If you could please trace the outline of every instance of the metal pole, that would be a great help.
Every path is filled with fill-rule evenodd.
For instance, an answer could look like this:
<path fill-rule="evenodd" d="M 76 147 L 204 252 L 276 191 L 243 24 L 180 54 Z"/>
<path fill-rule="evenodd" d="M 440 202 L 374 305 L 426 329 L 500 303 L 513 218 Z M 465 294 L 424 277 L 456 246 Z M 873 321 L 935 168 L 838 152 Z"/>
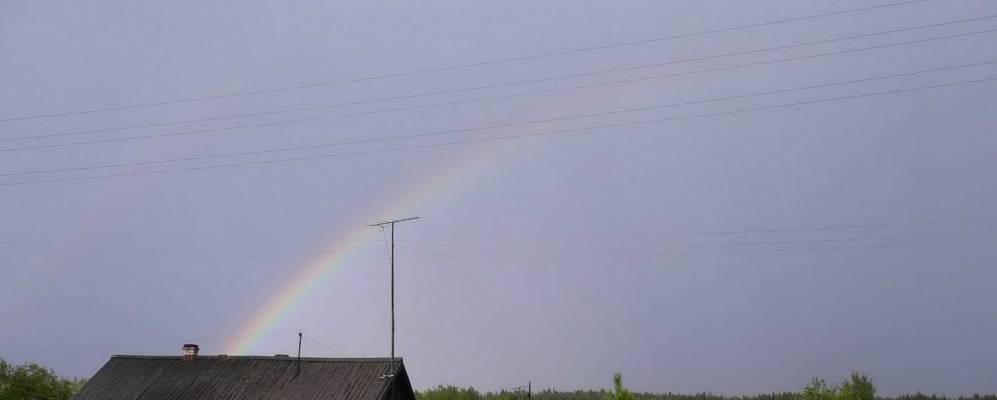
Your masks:
<path fill-rule="evenodd" d="M 395 245 L 394 241 L 395 221 L 391 221 L 391 228 L 390 262 L 391 266 L 391 353 L 390 370 L 392 374 L 394 370 L 395 350 L 395 317 L 394 294 L 395 281 L 394 278 L 394 257 Z"/>
<path fill-rule="evenodd" d="M 389 377 L 393 374 L 395 359 L 395 319 L 394 288 L 395 286 L 394 271 L 395 256 L 394 258 L 395 242 L 394 236 L 395 230 L 395 224 L 399 222 L 411 221 L 420 218 L 418 217 L 405 218 L 371 224 L 370 226 L 377 227 L 383 229 L 386 225 L 390 225 L 391 234 L 390 255 L 390 270 L 391 276 L 390 280 L 391 294 L 391 355 L 389 367 L 391 371 L 384 377 Z"/>
<path fill-rule="evenodd" d="M 299 374 L 300 372 L 301 350 L 302 339 L 303 335 L 301 331 L 299 329 L 298 334 L 299 338 L 298 345 L 297 359 L 296 366 L 296 371 L 295 375 Z"/>

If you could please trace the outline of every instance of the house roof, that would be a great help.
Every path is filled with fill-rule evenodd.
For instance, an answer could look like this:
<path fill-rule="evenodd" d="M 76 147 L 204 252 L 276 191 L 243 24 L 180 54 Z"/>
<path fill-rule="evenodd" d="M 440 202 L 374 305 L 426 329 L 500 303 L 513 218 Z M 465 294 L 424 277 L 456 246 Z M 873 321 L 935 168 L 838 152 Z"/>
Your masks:
<path fill-rule="evenodd" d="M 307 399 L 383 400 L 391 389 L 411 392 L 411 386 L 400 358 L 395 360 L 394 371 L 390 371 L 390 358 L 300 358 L 300 372 L 294 357 L 224 356 L 198 356 L 194 361 L 185 361 L 183 357 L 114 355 L 91 379 L 74 399 L 79 400 L 115 399 L 150 400 Z M 393 378 L 381 378 L 390 372 Z"/>

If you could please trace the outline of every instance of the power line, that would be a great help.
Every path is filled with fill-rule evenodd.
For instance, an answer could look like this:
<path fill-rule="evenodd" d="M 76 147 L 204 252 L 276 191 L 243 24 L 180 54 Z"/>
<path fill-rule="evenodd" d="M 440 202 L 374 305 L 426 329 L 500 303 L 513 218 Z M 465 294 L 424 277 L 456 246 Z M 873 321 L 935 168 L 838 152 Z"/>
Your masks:
<path fill-rule="evenodd" d="M 176 345 L 184 342 L 219 343 L 227 343 L 264 337 L 269 337 L 291 333 L 291 331 L 279 331 L 266 333 L 250 335 L 234 336 L 196 339 L 186 338 L 177 340 L 137 343 L 111 346 L 119 348 L 125 346 L 147 346 Z M 63 352 L 83 349 L 92 350 L 94 346 L 86 346 L 88 347 L 66 348 L 68 347 L 58 348 L 23 350 L 5 351 L 4 354 L 21 354 L 44 353 Z"/>
<path fill-rule="evenodd" d="M 434 136 L 446 135 L 476 131 L 586 118 L 654 110 L 769 95 L 827 87 L 837 86 L 937 72 L 975 67 L 997 63 L 997 59 L 979 62 L 940 67 L 922 70 L 841 81 L 738 95 L 726 96 L 652 106 L 648 106 L 593 113 L 588 113 L 571 116 L 543 119 L 478 127 L 438 131 L 416 134 L 354 140 L 320 144 L 294 146 L 262 150 L 177 158 L 169 159 L 98 165 L 94 166 L 0 173 L 0 177 L 76 171 L 159 164 L 175 162 L 192 161 L 302 150 L 391 141 Z"/>
<path fill-rule="evenodd" d="M 277 88 L 250 90 L 225 94 L 180 98 L 169 100 L 73 111 L 45 113 L 0 118 L 0 122 L 58 117 L 110 111 L 117 111 L 208 100 L 247 96 L 329 86 L 438 72 L 450 71 L 485 66 L 589 52 L 613 48 L 636 46 L 671 40 L 766 26 L 861 12 L 897 6 L 919 3 L 926 0 L 907 0 L 870 6 L 755 23 L 673 35 L 655 38 L 632 41 L 620 42 L 542 53 L 502 58 L 479 62 L 460 64 L 369 76 L 357 78 L 304 84 Z"/>
<path fill-rule="evenodd" d="M 325 352 L 322 351 L 317 347 L 314 344 L 306 342 L 313 353 L 321 357 L 327 357 Z"/>
<path fill-rule="evenodd" d="M 0 183 L 0 186 L 9 186 L 39 183 L 48 183 L 98 179 L 127 176 L 145 175 L 172 172 L 193 171 L 228 167 L 271 164 L 278 163 L 348 156 L 363 155 L 439 147 L 541 136 L 565 133 L 578 133 L 602 129 L 644 125 L 679 120 L 711 117 L 757 111 L 791 107 L 802 105 L 822 103 L 891 94 L 987 82 L 997 79 L 991 78 L 946 83 L 942 84 L 859 94 L 775 105 L 748 108 L 726 111 L 649 120 L 566 129 L 553 130 L 514 135 L 483 138 L 372 150 L 274 159 L 216 164 L 193 167 L 147 171 L 138 171 L 94 176 Z M 201 159 L 218 158 L 217 156 L 203 156 L 180 159 L 149 161 L 111 165 L 69 168 L 63 169 L 57 172 L 76 171 L 125 166 L 132 166 Z M 41 173 L 37 171 L 2 174 L 8 176 Z M 325 147 L 342 144 L 326 144 L 324 145 L 313 145 L 313 147 Z M 265 150 L 258 153 L 268 153 L 276 150 Z M 467 130 L 479 130 L 485 128 L 472 128 Z M 989 61 L 981 64 L 992 63 L 997 61 Z M 431 134 L 419 134 L 419 136 L 427 136 Z M 442 134 L 435 131 L 432 135 Z"/>
<path fill-rule="evenodd" d="M 622 257 L 637 257 L 660 254 L 677 254 L 684 255 L 707 254 L 727 254 L 803 251 L 830 250 L 862 248 L 896 247 L 917 246 L 935 243 L 939 241 L 922 241 L 907 243 L 881 243 L 825 247 L 800 247 L 771 249 L 767 248 L 756 248 L 725 250 L 681 250 L 681 248 L 635 249 L 644 251 L 638 252 L 629 251 L 632 249 L 622 248 L 602 251 L 578 249 L 578 252 L 554 251 L 535 252 L 527 255 L 531 259 L 587 258 Z M 496 259 L 500 260 L 513 259 L 522 259 L 527 252 L 486 253 L 482 251 L 479 255 L 454 252 L 454 254 L 442 255 L 424 255 L 403 253 L 403 259 L 410 261 L 436 261 L 459 260 L 467 261 Z M 105 253 L 71 253 L 76 254 L 97 256 L 122 257 L 164 258 L 164 255 L 127 254 Z M 353 260 L 360 259 L 374 261 L 384 261 L 385 257 L 373 258 L 344 257 Z M 169 258 L 204 258 L 201 256 L 183 256 L 177 255 Z M 4 254 L 20 254 L 15 252 L 0 252 Z M 795 244 L 790 241 L 784 244 Z M 739 246 L 729 246 L 735 248 Z"/>
<path fill-rule="evenodd" d="M 92 353 L 79 353 L 80 350 L 93 350 L 94 345 L 86 347 L 43 349 L 38 350 L 22 351 L 4 352 L 7 354 L 48 353 L 57 353 L 76 352 L 78 356 L 74 357 L 67 357 L 56 359 L 41 359 L 48 363 L 60 361 L 105 358 L 109 356 L 110 352 Z M 292 333 L 289 331 L 266 334 L 249 335 L 215 339 L 187 339 L 175 340 L 170 342 L 138 344 L 133 346 L 157 347 L 160 346 L 175 346 L 180 343 L 191 342 L 223 344 L 238 342 L 264 337 L 269 337 Z M 111 349 L 125 347 L 121 345 L 110 346 Z"/>
<path fill-rule="evenodd" d="M 796 244 L 830 243 L 885 240 L 920 239 L 941 236 L 934 234 L 920 234 L 918 235 L 887 235 L 852 237 L 793 240 L 779 240 L 719 243 L 672 244 L 625 247 L 595 248 L 509 248 L 487 249 L 457 249 L 406 251 L 413 253 L 454 253 L 477 252 L 560 252 L 583 251 L 595 251 L 599 252 L 625 250 L 650 250 L 684 248 L 723 247 L 742 247 Z"/>
<path fill-rule="evenodd" d="M 331 346 L 329 346 L 316 340 L 312 339 L 309 338 L 304 340 L 309 341 L 326 349 L 331 351 L 337 355 L 345 357 L 349 355 Z"/>
<path fill-rule="evenodd" d="M 830 247 L 794 248 L 766 249 L 756 249 L 742 250 L 720 251 L 684 252 L 677 252 L 673 254 L 685 255 L 700 254 L 739 254 L 762 253 L 782 253 L 793 252 L 816 251 L 830 251 L 860 249 L 885 248 L 914 247 L 932 244 L 931 242 L 920 242 L 916 243 L 883 244 L 863 245 L 838 246 Z"/>
<path fill-rule="evenodd" d="M 997 14 L 981 17 L 957 20 L 870 33 L 756 49 L 654 63 L 608 69 L 591 72 L 561 75 L 542 78 L 414 94 L 361 100 L 294 108 L 180 120 L 106 128 L 32 135 L 0 139 L 0 142 L 71 136 L 88 134 L 169 126 L 232 119 L 273 115 L 304 111 L 309 111 L 416 98 L 538 83 L 559 80 L 652 68 L 670 65 L 703 61 L 727 57 L 760 53 L 821 44 L 872 37 L 910 31 L 997 18 Z M 883 46 L 878 46 L 792 58 L 766 62 L 764 64 L 797 60 L 912 44 L 969 35 L 977 33 L 969 33 L 959 35 L 900 42 Z M 333 118 L 403 110 L 409 108 L 395 109 L 390 109 L 340 115 Z M 718 70 L 740 68 L 762 64 L 752 63 L 722 68 Z M 712 69 L 707 71 L 697 71 L 696 73 L 717 71 Z M 463 101 L 482 101 L 481 98 Z M 443 103 L 449 105 L 455 103 Z"/>
<path fill-rule="evenodd" d="M 696 255 L 729 254 L 774 253 L 787 253 L 817 251 L 836 251 L 861 249 L 897 248 L 927 246 L 937 242 L 926 242 L 898 243 L 859 245 L 855 245 L 824 247 L 785 248 L 767 249 L 726 250 L 712 251 L 663 251 L 652 253 L 613 253 L 591 254 L 560 254 L 549 257 L 530 256 L 534 259 L 558 259 L 562 258 L 585 259 L 612 257 L 640 257 L 663 254 L 676 255 Z M 445 258 L 437 257 L 406 257 L 406 260 L 415 261 L 442 261 L 446 260 L 467 261 L 507 260 L 511 258 L 493 257 L 449 257 Z"/>
<path fill-rule="evenodd" d="M 315 255 L 290 254 L 282 256 L 269 256 L 263 255 L 245 256 L 198 254 L 172 254 L 150 253 L 119 253 L 93 252 L 72 250 L 64 251 L 0 251 L 0 254 L 35 256 L 49 256 L 53 254 L 101 257 L 137 257 L 146 259 L 185 260 L 232 260 L 247 261 L 254 265 L 272 265 L 271 261 L 305 260 L 312 259 Z M 359 260 L 384 261 L 387 257 L 381 256 L 341 256 L 345 259 Z M 244 261 L 241 265 L 248 265 Z"/>
<path fill-rule="evenodd" d="M 454 248 L 408 250 L 401 252 L 410 260 L 467 259 L 464 255 L 483 254 L 487 255 L 502 254 L 562 254 L 612 256 L 628 251 L 645 251 L 637 254 L 657 254 L 663 251 L 670 253 L 684 249 L 725 248 L 753 248 L 783 245 L 804 245 L 858 242 L 892 242 L 903 240 L 984 236 L 996 233 L 992 231 L 954 232 L 916 234 L 860 236 L 805 239 L 759 240 L 711 243 L 674 243 L 605 247 L 576 247 Z M 203 255 L 147 253 L 106 253 L 81 251 L 74 249 L 70 251 L 58 251 L 59 254 L 72 254 L 102 256 L 156 258 L 207 258 Z M 338 255 L 342 253 L 333 249 L 327 250 L 302 250 L 298 252 L 308 255 Z M 259 260 L 265 258 L 258 255 L 250 257 L 210 257 L 222 259 L 243 259 Z M 37 254 L 48 255 L 52 252 L 2 252 L 6 254 Z M 342 257 L 351 259 L 384 260 L 385 257 Z M 183 249 L 159 249 L 174 251 Z M 129 250 L 126 248 L 119 248 L 115 250 Z M 271 259 L 283 260 L 288 257 Z M 413 254 L 417 257 L 407 257 Z M 445 257 L 449 255 L 458 257 Z"/>
<path fill-rule="evenodd" d="M 130 239 L 147 240 L 182 241 L 204 241 L 227 242 L 324 242 L 330 242 L 319 239 L 261 238 L 230 238 L 208 237 L 178 237 L 174 236 L 156 237 L 134 238 L 133 236 L 121 234 L 115 235 L 99 235 L 81 234 L 22 232 L 0 232 L 0 236 L 52 237 L 67 238 L 99 239 L 104 240 L 109 239 L 126 240 Z M 379 240 L 340 240 L 336 242 L 373 242 Z"/>
<path fill-rule="evenodd" d="M 995 218 L 974 218 L 970 219 L 957 219 L 887 223 L 848 224 L 834 225 L 815 225 L 790 227 L 753 228 L 734 230 L 695 231 L 678 231 L 658 233 L 622 233 L 596 235 L 588 234 L 553 236 L 538 238 L 524 238 L 500 237 L 449 239 L 422 239 L 398 240 L 403 241 L 435 242 L 444 241 L 522 241 L 555 240 L 604 239 L 657 238 L 691 236 L 715 236 L 753 234 L 762 233 L 767 234 L 772 233 L 776 234 L 781 233 L 800 232 L 879 229 L 896 228 L 906 228 L 922 226 L 934 226 L 971 223 L 981 221 L 993 221 Z"/>
<path fill-rule="evenodd" d="M 997 28 L 985 30 L 907 41 L 875 46 L 779 59 L 698 70 L 589 84 L 503 95 L 489 96 L 443 102 L 382 109 L 351 113 L 238 125 L 225 127 L 199 129 L 115 138 L 4 148 L 0 148 L 0 152 L 9 152 L 35 150 L 132 141 L 244 129 L 266 127 L 320 121 L 391 112 L 412 110 L 511 98 L 550 94 L 582 89 L 620 85 L 721 71 L 800 60 L 908 45 L 996 32 Z"/>
<path fill-rule="evenodd" d="M 651 238 L 689 236 L 735 235 L 755 233 L 779 233 L 815 231 L 859 230 L 964 224 L 982 221 L 992 222 L 995 218 L 966 218 L 962 219 L 946 219 L 903 222 L 826 225 L 812 225 L 789 227 L 754 228 L 734 230 L 692 231 L 680 231 L 653 233 L 640 233 L 586 234 L 537 237 L 472 237 L 450 238 L 408 239 L 396 239 L 397 242 L 457 242 L 480 241 L 530 241 L 530 242 L 567 239 L 606 239 Z M 371 240 L 340 240 L 332 241 L 316 239 L 258 238 L 184 237 L 154 237 L 136 238 L 129 235 L 104 235 L 4 232 L 0 232 L 0 236 L 56 237 L 69 238 L 126 240 L 131 239 L 161 241 L 198 241 L 231 242 L 248 242 L 252 243 L 265 242 L 331 243 L 338 242 L 381 242 L 381 239 Z"/>
<path fill-rule="evenodd" d="M 780 240 L 716 243 L 696 243 L 690 244 L 678 243 L 655 245 L 648 245 L 621 247 L 577 248 L 488 248 L 456 249 L 434 249 L 402 250 L 408 254 L 419 254 L 493 252 L 555 252 L 588 251 L 643 250 L 677 248 L 719 247 L 730 246 L 734 247 L 835 242 L 848 242 L 868 240 L 889 240 L 922 238 L 940 236 L 936 234 L 923 234 L 909 235 L 885 235 L 795 240 Z M 347 254 L 381 254 L 381 251 L 364 251 L 352 250 L 346 251 L 335 249 L 301 249 L 289 250 L 255 249 L 207 248 L 162 248 L 148 247 L 140 248 L 115 246 L 112 250 L 165 251 L 194 252 L 232 252 L 266 254 L 311 254 L 322 255 Z M 88 251 L 101 249 L 88 249 L 49 243 L 20 243 L 0 242 L 0 245 L 17 246 L 59 248 L 70 248 L 70 250 Z M 139 257 L 143 254 L 132 254 Z"/>
<path fill-rule="evenodd" d="M 664 254 L 681 255 L 735 254 L 752 253 L 779 253 L 813 251 L 887 248 L 923 246 L 938 243 L 929 241 L 921 242 L 875 244 L 865 245 L 854 245 L 826 247 L 802 247 L 766 249 L 690 251 L 670 250 L 664 250 L 652 252 L 634 253 L 602 253 L 580 254 L 553 254 L 529 255 L 530 259 L 562 259 L 566 258 L 577 259 L 590 259 L 612 257 L 641 257 Z M 513 257 L 492 255 L 476 256 L 459 255 L 446 257 L 437 256 L 429 257 L 424 256 L 404 257 L 406 261 L 475 261 L 498 260 L 522 260 L 522 257 Z"/>
<path fill-rule="evenodd" d="M 198 171 L 222 168 L 273 164 L 331 158 L 445 147 L 477 143 L 483 143 L 570 133 L 578 134 L 587 133 L 603 129 L 627 127 L 661 123 L 680 120 L 715 117 L 759 111 L 779 109 L 811 104 L 816 104 L 841 101 L 876 96 L 896 94 L 989 82 L 997 80 L 997 76 L 983 79 L 968 80 L 918 87 L 875 92 L 780 104 L 674 117 L 623 123 L 601 125 L 579 128 L 552 130 L 513 135 L 471 139 L 447 142 L 372 150 L 293 157 L 286 158 L 217 164 L 201 166 L 147 171 L 138 171 L 92 176 L 0 183 L 0 186 L 16 186 L 43 183 L 53 183 L 169 173 Z"/>
<path fill-rule="evenodd" d="M 384 254 L 380 251 L 346 250 L 330 249 L 319 250 L 297 249 L 261 249 L 257 247 L 251 248 L 229 248 L 181 247 L 144 247 L 122 246 L 113 246 L 117 250 L 159 251 L 179 251 L 202 252 L 231 252 L 250 253 L 262 251 L 277 253 L 316 253 L 320 254 L 335 253 L 353 253 L 376 254 Z M 79 249 L 79 246 L 53 243 L 21 242 L 16 242 L 0 241 L 0 246 L 52 247 L 53 248 L 66 247 Z"/>

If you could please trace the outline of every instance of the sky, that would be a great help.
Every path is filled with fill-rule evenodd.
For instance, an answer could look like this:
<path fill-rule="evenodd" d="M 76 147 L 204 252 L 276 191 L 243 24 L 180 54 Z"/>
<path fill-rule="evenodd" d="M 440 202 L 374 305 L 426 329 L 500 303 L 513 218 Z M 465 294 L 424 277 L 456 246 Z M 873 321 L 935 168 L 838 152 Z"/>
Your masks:
<path fill-rule="evenodd" d="M 90 376 L 113 354 L 179 354 L 182 343 L 200 343 L 202 354 L 295 354 L 299 329 L 303 334 L 302 355 L 322 357 L 381 357 L 390 355 L 390 282 L 387 233 L 366 225 L 395 218 L 421 217 L 396 225 L 396 343 L 416 389 L 454 383 L 489 390 L 525 385 L 563 389 L 605 389 L 618 369 L 634 391 L 746 394 L 799 389 L 813 376 L 836 382 L 855 369 L 871 375 L 882 393 L 926 392 L 948 394 L 997 393 L 997 234 L 995 103 L 997 3 L 984 1 L 679 1 L 327 2 L 311 1 L 45 2 L 13 0 L 0 3 L 0 245 L 0 357 L 15 362 L 37 361 L 66 376 Z"/>

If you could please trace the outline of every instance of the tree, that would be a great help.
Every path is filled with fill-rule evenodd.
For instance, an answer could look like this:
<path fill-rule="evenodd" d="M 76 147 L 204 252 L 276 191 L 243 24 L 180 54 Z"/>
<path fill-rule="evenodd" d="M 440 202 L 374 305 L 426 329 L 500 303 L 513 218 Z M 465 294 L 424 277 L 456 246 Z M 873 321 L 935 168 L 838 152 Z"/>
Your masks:
<path fill-rule="evenodd" d="M 614 389 L 613 389 L 606 393 L 605 400 L 635 400 L 635 397 L 632 392 L 625 388 L 622 383 L 622 375 L 618 370 L 614 375 L 613 382 L 614 380 Z"/>
<path fill-rule="evenodd" d="M 823 379 L 815 377 L 806 385 L 802 393 L 802 400 L 836 400 L 837 390 L 833 385 L 828 385 Z"/>
<path fill-rule="evenodd" d="M 838 396 L 839 400 L 875 400 L 876 390 L 871 379 L 867 376 L 856 371 L 851 374 L 849 378 L 844 381 L 841 385 Z"/>
<path fill-rule="evenodd" d="M 870 378 L 862 373 L 857 372 L 853 372 L 848 379 L 844 380 L 839 387 L 827 384 L 823 379 L 817 378 L 813 378 L 805 387 L 801 395 L 802 400 L 875 400 L 876 390 Z"/>
<path fill-rule="evenodd" d="M 59 377 L 52 371 L 34 363 L 27 363 L 17 366 L 13 366 L 0 358 L 0 400 L 67 400 L 81 389 L 86 380 L 74 379 L 67 379 Z"/>

